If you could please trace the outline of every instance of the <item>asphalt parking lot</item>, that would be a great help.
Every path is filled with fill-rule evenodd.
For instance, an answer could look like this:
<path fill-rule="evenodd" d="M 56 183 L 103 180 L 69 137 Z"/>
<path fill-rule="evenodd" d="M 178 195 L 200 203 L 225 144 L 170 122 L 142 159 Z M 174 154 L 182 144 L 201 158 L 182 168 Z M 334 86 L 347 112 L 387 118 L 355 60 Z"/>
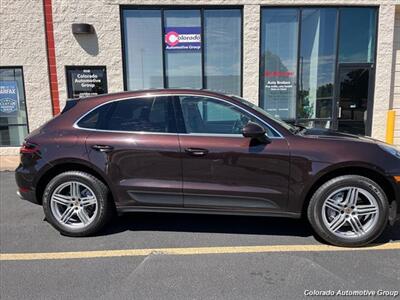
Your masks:
<path fill-rule="evenodd" d="M 0 299 L 7 299 L 278 299 L 293 299 L 312 298 L 305 295 L 318 291 L 400 291 L 400 224 L 387 229 L 378 242 L 377 249 L 355 250 L 329 248 L 314 237 L 310 228 L 304 221 L 277 218 L 160 214 L 132 214 L 117 218 L 98 236 L 87 238 L 71 238 L 60 235 L 44 220 L 41 207 L 21 200 L 15 194 L 14 174 L 10 172 L 0 172 Z"/>

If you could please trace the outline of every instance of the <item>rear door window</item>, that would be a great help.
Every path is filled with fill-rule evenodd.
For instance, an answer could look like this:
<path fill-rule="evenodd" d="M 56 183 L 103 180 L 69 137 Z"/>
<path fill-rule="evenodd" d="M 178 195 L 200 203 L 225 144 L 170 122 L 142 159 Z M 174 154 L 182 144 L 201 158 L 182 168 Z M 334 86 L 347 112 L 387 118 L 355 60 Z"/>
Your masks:
<path fill-rule="evenodd" d="M 148 97 L 146 98 L 137 98 L 117 101 L 103 105 L 87 115 L 78 123 L 79 127 L 94 129 L 114 131 L 149 132 L 172 133 L 176 133 L 176 127 L 172 103 L 170 97 Z"/>

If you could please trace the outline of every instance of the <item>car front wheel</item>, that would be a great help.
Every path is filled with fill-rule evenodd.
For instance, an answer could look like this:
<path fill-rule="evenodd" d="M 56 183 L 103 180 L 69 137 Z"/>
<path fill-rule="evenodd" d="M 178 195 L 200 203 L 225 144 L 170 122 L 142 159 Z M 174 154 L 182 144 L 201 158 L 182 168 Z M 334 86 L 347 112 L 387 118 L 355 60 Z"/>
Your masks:
<path fill-rule="evenodd" d="M 386 226 L 388 219 L 388 200 L 382 188 L 375 182 L 366 177 L 355 175 L 346 175 L 331 179 L 318 188 L 312 197 L 309 204 L 308 211 L 308 218 L 314 230 L 321 238 L 330 243 L 339 246 L 363 246 L 373 241 L 382 233 Z"/>
<path fill-rule="evenodd" d="M 110 202 L 107 197 L 108 195 L 108 190 L 104 183 L 92 175 L 81 171 L 68 171 L 58 175 L 51 180 L 46 187 L 43 197 L 43 208 L 47 221 L 63 234 L 70 236 L 86 236 L 91 235 L 99 231 L 106 223 L 110 216 L 112 208 Z"/>

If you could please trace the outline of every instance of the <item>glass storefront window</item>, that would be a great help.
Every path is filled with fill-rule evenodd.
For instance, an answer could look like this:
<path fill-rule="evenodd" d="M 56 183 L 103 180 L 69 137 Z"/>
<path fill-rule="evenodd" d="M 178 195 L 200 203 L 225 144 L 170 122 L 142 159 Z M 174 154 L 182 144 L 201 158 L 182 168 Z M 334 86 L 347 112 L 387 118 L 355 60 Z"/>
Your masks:
<path fill-rule="evenodd" d="M 323 9 L 306 9 L 302 10 L 301 19 L 301 35 L 299 66 L 299 83 L 297 113 L 297 118 L 302 119 L 332 118 L 333 94 L 336 52 L 336 31 L 337 9 L 329 8 Z"/>
<path fill-rule="evenodd" d="M 340 8 L 339 49 L 339 63 L 370 63 L 374 62 L 376 38 L 376 9 L 372 8 Z"/>
<path fill-rule="evenodd" d="M 262 10 L 261 37 L 261 69 L 260 80 L 261 84 L 260 89 L 261 94 L 260 105 L 270 113 L 283 119 L 295 119 L 296 96 L 296 92 L 298 29 L 298 9 L 280 9 L 268 8 Z"/>
<path fill-rule="evenodd" d="M 241 44 L 241 11 L 236 9 L 219 9 L 211 10 L 204 10 L 204 43 L 205 87 L 208 89 L 225 93 L 229 93 L 237 95 L 241 95 L 241 47 L 237 46 Z"/>
<path fill-rule="evenodd" d="M 201 50 L 166 50 L 165 54 L 166 70 L 166 87 L 171 88 L 201 88 L 202 86 Z M 164 12 L 165 28 L 190 27 L 201 28 L 200 10 L 167 10 Z"/>
<path fill-rule="evenodd" d="M 241 8 L 202 8 L 184 9 L 167 7 L 163 8 L 125 8 L 122 13 L 123 41 L 124 48 L 125 86 L 126 90 L 132 90 L 154 88 L 184 88 L 207 89 L 230 94 L 241 95 L 242 17 Z"/>
<path fill-rule="evenodd" d="M 0 146 L 20 146 L 28 132 L 27 124 L 26 103 L 24 88 L 22 68 L 18 67 L 0 67 Z"/>
<path fill-rule="evenodd" d="M 124 28 L 124 35 L 125 55 L 124 55 L 126 70 L 125 72 L 126 76 L 127 89 L 130 90 L 154 88 L 162 88 L 164 84 L 163 80 L 162 41 L 161 10 L 123 10 Z"/>
<path fill-rule="evenodd" d="M 260 75 L 260 106 L 272 114 L 285 120 L 309 126 L 337 129 L 344 116 L 340 112 L 344 109 L 339 102 L 338 83 L 337 71 L 349 64 L 371 64 L 375 62 L 377 18 L 377 9 L 369 7 L 298 7 L 286 8 L 264 7 L 261 13 L 261 36 Z M 358 109 L 357 104 L 352 104 L 352 110 Z M 369 122 L 365 122 L 366 129 Z M 365 89 L 369 90 L 368 84 Z"/>

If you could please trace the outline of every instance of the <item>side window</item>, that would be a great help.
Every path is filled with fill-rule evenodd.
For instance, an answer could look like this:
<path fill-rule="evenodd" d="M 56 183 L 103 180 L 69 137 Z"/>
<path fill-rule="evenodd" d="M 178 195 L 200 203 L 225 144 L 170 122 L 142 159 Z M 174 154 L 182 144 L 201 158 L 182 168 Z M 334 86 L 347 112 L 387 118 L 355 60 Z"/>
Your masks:
<path fill-rule="evenodd" d="M 79 126 L 85 128 L 93 128 L 114 131 L 132 131 L 155 132 L 175 133 L 176 129 L 173 109 L 171 101 L 168 97 L 152 97 L 150 98 L 139 98 L 117 101 L 100 107 L 88 115 L 78 123 Z M 106 107 L 103 109 L 107 112 L 102 113 L 102 108 Z"/>
<path fill-rule="evenodd" d="M 106 119 L 107 114 L 111 109 L 113 105 L 113 103 L 109 103 L 101 106 L 96 109 L 92 111 L 79 121 L 77 125 L 81 128 L 94 129 L 104 129 L 105 124 L 103 123 Z"/>
<path fill-rule="evenodd" d="M 241 134 L 243 127 L 250 121 L 255 122 L 264 127 L 268 136 L 275 136 L 275 134 L 266 126 L 254 117 L 237 108 L 237 107 L 226 102 L 206 97 L 188 96 L 179 96 L 187 134 L 188 133 L 225 134 Z"/>

